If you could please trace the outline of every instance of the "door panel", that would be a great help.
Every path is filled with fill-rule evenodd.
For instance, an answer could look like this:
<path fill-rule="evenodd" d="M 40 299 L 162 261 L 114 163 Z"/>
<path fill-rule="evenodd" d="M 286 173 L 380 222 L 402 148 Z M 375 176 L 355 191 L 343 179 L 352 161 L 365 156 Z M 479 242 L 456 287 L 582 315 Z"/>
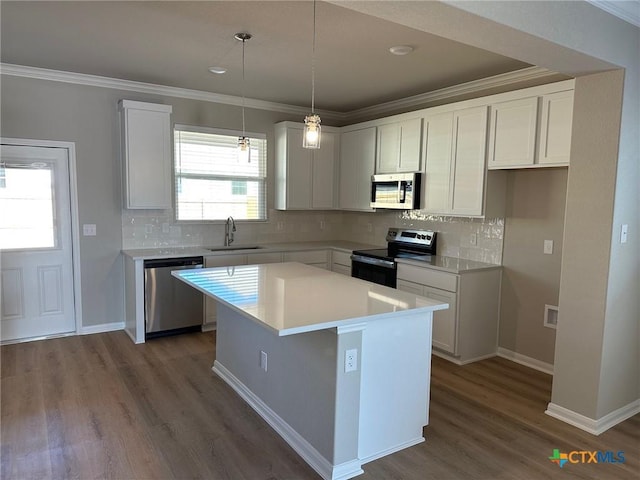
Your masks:
<path fill-rule="evenodd" d="M 74 305 L 68 151 L 64 148 L 37 147 L 2 145 L 2 156 L 4 180 L 0 187 L 0 210 L 9 213 L 0 217 L 0 246 L 2 281 L 2 308 L 0 340 L 9 341 L 74 332 L 76 328 Z"/>

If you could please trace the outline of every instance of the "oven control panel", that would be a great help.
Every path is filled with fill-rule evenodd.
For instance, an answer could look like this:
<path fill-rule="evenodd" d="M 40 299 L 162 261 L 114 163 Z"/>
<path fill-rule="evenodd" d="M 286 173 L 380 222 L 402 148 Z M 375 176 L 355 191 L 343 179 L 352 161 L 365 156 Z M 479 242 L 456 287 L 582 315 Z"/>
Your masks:
<path fill-rule="evenodd" d="M 408 244 L 430 246 L 435 240 L 435 232 L 431 231 L 416 230 L 397 228 L 389 228 L 386 238 L 387 242 L 405 243 Z"/>

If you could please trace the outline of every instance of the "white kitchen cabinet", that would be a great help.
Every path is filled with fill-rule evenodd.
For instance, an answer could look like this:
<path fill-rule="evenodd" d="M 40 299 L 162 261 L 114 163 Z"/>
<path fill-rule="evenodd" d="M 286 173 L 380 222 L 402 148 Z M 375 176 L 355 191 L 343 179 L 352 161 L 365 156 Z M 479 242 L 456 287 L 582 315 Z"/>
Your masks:
<path fill-rule="evenodd" d="M 282 262 L 283 256 L 282 252 L 259 252 L 257 253 L 251 253 L 247 254 L 247 264 L 261 264 L 278 263 Z"/>
<path fill-rule="evenodd" d="M 572 89 L 543 95 L 541 100 L 542 104 L 538 153 L 538 163 L 542 166 L 569 165 L 570 160 L 570 154 L 573 112 L 573 101 L 574 93 Z"/>
<path fill-rule="evenodd" d="M 415 118 L 397 122 L 380 125 L 377 129 L 376 174 L 384 173 L 415 172 L 420 170 L 420 166 L 422 143 L 422 118 Z"/>
<path fill-rule="evenodd" d="M 347 276 L 351 276 L 351 254 L 349 253 L 333 250 L 331 254 L 331 270 L 335 272 L 340 273 Z"/>
<path fill-rule="evenodd" d="M 285 252 L 283 256 L 284 262 L 299 262 L 329 270 L 329 266 L 330 262 L 329 257 L 329 250 L 311 250 L 309 251 L 303 251 Z"/>
<path fill-rule="evenodd" d="M 491 105 L 491 115 L 489 139 L 488 169 L 533 168 L 563 166 L 569 166 L 573 107 L 573 89 L 538 94 L 525 98 L 519 98 Z M 535 90 L 527 90 L 526 95 L 536 94 Z"/>
<path fill-rule="evenodd" d="M 172 111 L 172 106 L 125 100 L 119 101 L 121 140 L 124 186 L 124 204 L 127 209 L 172 209 L 172 168 L 170 115 Z"/>
<path fill-rule="evenodd" d="M 483 216 L 485 212 L 486 155 L 487 119 L 487 106 L 481 106 L 439 113 L 425 118 L 425 170 L 423 202 L 423 210 L 434 214 L 464 216 Z"/>
<path fill-rule="evenodd" d="M 376 127 L 368 127 L 362 129 L 346 131 L 342 133 L 340 144 L 339 208 L 344 210 L 373 211 L 370 205 L 371 197 L 371 177 L 374 173 L 376 150 Z"/>
<path fill-rule="evenodd" d="M 449 310 L 434 312 L 432 345 L 435 353 L 460 365 L 496 355 L 497 345 L 501 272 L 500 268 L 493 268 L 462 272 L 455 274 L 444 272 L 432 268 L 398 263 L 397 284 L 398 289 L 448 303 Z"/>
<path fill-rule="evenodd" d="M 336 167 L 339 154 L 340 135 L 339 130 L 323 126 L 322 131 L 321 148 L 316 150 L 302 148 L 303 134 L 303 124 L 291 122 L 282 122 L 275 125 L 276 157 L 276 208 L 282 210 L 334 209 L 336 205 Z"/>
<path fill-rule="evenodd" d="M 489 143 L 488 168 L 529 166 L 534 165 L 536 149 L 538 110 L 538 96 L 491 104 L 491 116 L 489 132 Z"/>
<path fill-rule="evenodd" d="M 205 257 L 205 268 L 220 267 L 227 267 L 230 275 L 232 275 L 235 266 L 247 264 L 247 254 L 240 254 L 238 255 L 218 255 Z M 210 330 L 215 329 L 216 325 L 217 311 L 216 305 L 218 303 L 209 296 L 205 296 L 205 310 L 203 330 Z"/>

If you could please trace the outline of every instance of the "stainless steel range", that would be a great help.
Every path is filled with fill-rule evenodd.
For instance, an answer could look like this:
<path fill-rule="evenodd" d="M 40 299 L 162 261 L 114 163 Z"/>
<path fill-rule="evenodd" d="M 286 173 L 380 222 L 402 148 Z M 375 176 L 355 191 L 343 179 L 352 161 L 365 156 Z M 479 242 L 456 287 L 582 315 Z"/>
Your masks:
<path fill-rule="evenodd" d="M 397 271 L 396 258 L 416 258 L 423 259 L 432 255 L 436 255 L 437 233 L 432 231 L 395 228 L 389 228 L 386 238 L 388 248 L 354 251 L 351 257 L 352 263 L 351 276 L 395 288 Z"/>

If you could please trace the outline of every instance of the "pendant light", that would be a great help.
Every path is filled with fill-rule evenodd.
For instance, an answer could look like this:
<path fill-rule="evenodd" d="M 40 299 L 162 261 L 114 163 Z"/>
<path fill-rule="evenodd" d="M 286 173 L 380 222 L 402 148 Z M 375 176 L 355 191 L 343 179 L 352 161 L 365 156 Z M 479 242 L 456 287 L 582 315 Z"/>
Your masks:
<path fill-rule="evenodd" d="M 316 0 L 313 0 L 313 32 L 312 55 L 312 89 L 311 110 L 311 114 L 306 116 L 304 120 L 305 124 L 303 138 L 303 148 L 312 149 L 319 149 L 320 147 L 321 135 L 320 116 L 315 113 L 315 57 L 316 35 Z"/>
<path fill-rule="evenodd" d="M 248 33 L 236 33 L 234 36 L 235 39 L 242 42 L 242 134 L 238 139 L 238 149 L 239 159 L 245 160 L 250 163 L 250 141 L 245 132 L 245 42 L 252 38 L 252 35 Z"/>

